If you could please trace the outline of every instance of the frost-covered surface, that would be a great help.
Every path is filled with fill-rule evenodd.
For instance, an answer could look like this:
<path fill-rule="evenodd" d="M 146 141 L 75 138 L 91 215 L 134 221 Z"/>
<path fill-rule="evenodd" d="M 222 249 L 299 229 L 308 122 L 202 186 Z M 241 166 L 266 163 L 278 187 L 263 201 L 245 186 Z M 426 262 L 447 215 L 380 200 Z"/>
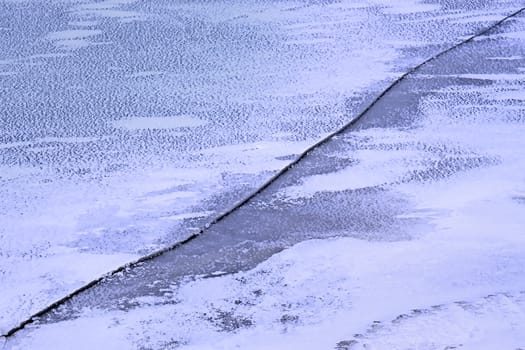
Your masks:
<path fill-rule="evenodd" d="M 101 274 L 142 255 L 185 238 L 281 168 L 316 139 L 351 119 L 366 101 L 407 68 L 517 8 L 519 2 L 501 1 L 492 3 L 393 1 L 287 2 L 241 1 L 237 2 L 107 1 L 0 1 L 0 94 L 0 286 L 0 326 L 1 334 L 32 313 Z M 349 238 L 326 242 L 309 242 L 290 249 L 244 275 L 192 282 L 175 293 L 183 302 L 173 307 L 153 307 L 108 316 L 91 310 L 92 317 L 46 327 L 34 333 L 20 334 L 21 348 L 59 347 L 56 330 L 72 335 L 75 348 L 89 344 L 81 338 L 97 331 L 103 348 L 137 347 L 149 342 L 156 348 L 173 339 L 195 346 L 225 342 L 224 348 L 246 340 L 251 331 L 265 339 L 257 346 L 269 346 L 268 334 L 278 341 L 284 328 L 294 328 L 291 341 L 308 341 L 309 327 L 322 333 L 329 317 L 313 316 L 311 324 L 303 320 L 311 315 L 340 311 L 343 322 L 354 322 L 356 311 L 342 312 L 356 303 L 347 286 L 356 278 L 369 278 L 369 291 L 377 289 L 372 281 L 383 278 L 381 266 L 424 268 L 417 256 L 376 262 L 379 273 L 367 273 L 367 263 L 392 248 L 387 242 L 371 246 Z M 467 133 L 454 124 L 426 124 L 416 131 L 368 130 L 354 136 L 363 148 L 351 156 L 363 163 L 326 177 L 306 177 L 301 185 L 288 186 L 275 198 L 291 204 L 320 192 L 356 189 L 405 181 L 403 169 L 422 170 L 433 160 L 424 149 L 414 146 L 422 139 L 441 145 L 443 135 L 462 142 L 469 152 L 453 155 L 476 165 L 478 152 L 499 166 L 458 184 L 400 185 L 395 189 L 422 206 L 424 215 L 437 216 L 438 224 L 451 226 L 450 237 L 477 233 L 471 228 L 481 226 L 489 239 L 495 233 L 494 225 L 507 228 L 501 238 L 501 246 L 516 248 L 485 262 L 498 264 L 511 290 L 513 266 L 519 266 L 519 222 L 523 191 L 517 187 L 523 168 L 514 150 L 520 149 L 519 130 L 523 112 L 518 104 L 485 108 L 490 117 L 509 112 L 509 120 L 474 123 L 475 132 Z M 502 103 L 511 98 L 518 102 L 523 95 L 512 71 L 491 76 L 495 86 L 475 87 L 474 95 L 485 94 Z M 407 250 L 430 250 L 432 239 L 443 240 L 444 252 L 452 252 L 456 246 L 437 232 L 418 242 L 391 243 Z M 298 289 L 270 288 L 274 280 L 305 269 L 315 274 L 298 283 Z M 341 247 L 363 250 L 363 271 L 354 275 L 342 268 L 352 262 Z M 475 203 L 485 203 L 485 207 L 461 203 L 452 208 L 446 195 L 467 188 Z M 229 317 L 234 325 L 251 326 L 235 335 L 216 332 Z M 298 316 L 278 307 L 280 299 L 294 298 Z M 310 296 L 327 292 L 336 307 L 318 301 L 309 306 Z M 503 52 L 492 55 L 494 61 L 523 62 L 518 52 L 507 57 Z M 238 306 L 241 317 L 229 314 L 233 295 L 247 299 Z M 341 295 L 330 288 L 312 289 L 307 279 L 329 287 L 341 279 Z M 379 141 L 394 144 L 387 152 L 365 149 Z M 520 40 L 522 31 L 499 33 L 500 40 Z M 465 79 L 486 79 L 485 72 L 458 72 Z M 488 243 L 471 252 L 472 259 L 494 247 Z M 252 292 L 260 288 L 269 298 L 263 305 Z M 398 299 L 390 313 L 403 312 L 405 304 Z M 219 287 L 216 297 L 194 291 Z M 500 207 L 498 221 L 481 222 Z M 451 289 L 451 299 L 463 297 L 464 288 Z M 120 320 L 126 326 L 106 328 L 110 319 Z M 165 317 L 181 324 L 175 335 Z M 435 268 L 438 273 L 449 262 L 447 254 Z M 479 297 L 494 287 L 484 280 Z M 436 201 L 442 193 L 442 205 L 425 202 L 426 195 Z M 458 280 L 473 272 L 467 269 L 458 272 Z M 463 110 L 470 117 L 473 107 L 465 103 Z M 212 314 L 210 323 L 196 310 Z M 315 250 L 324 249 L 327 256 L 315 257 Z M 342 270 L 328 273 L 333 265 L 340 264 Z M 481 135 L 494 143 L 479 144 Z M 108 335 L 122 344 L 109 345 Z M 290 258 L 290 271 L 281 263 Z M 322 341 L 335 342 L 335 333 Z M 422 289 L 429 302 L 433 293 Z M 89 333 L 81 323 L 95 327 Z M 434 114 L 430 99 L 427 113 Z M 157 326 L 143 327 L 144 322 L 152 322 Z M 350 179 L 341 186 L 340 176 Z M 347 338 L 346 327 L 339 340 Z M 438 157 L 452 150 L 446 147 Z M 496 126 L 499 138 L 492 137 Z"/>
<path fill-rule="evenodd" d="M 525 159 L 521 151 L 525 146 L 525 113 L 522 77 L 525 67 L 524 16 L 433 62 L 395 88 L 350 131 L 321 147 L 245 208 L 201 236 L 211 249 L 201 255 L 192 255 L 199 247 L 191 244 L 136 273 L 94 288 L 39 324 L 30 326 L 5 343 L 9 349 L 151 349 L 276 349 L 408 349 L 516 349 L 525 347 L 525 235 Z M 103 249 L 97 257 L 107 256 L 108 260 L 95 266 L 108 266 L 131 256 L 122 256 L 131 240 L 141 250 L 142 233 L 166 221 L 213 215 L 213 208 L 191 212 L 172 208 L 180 201 L 203 200 L 206 196 L 261 177 L 245 178 L 234 173 L 262 174 L 286 164 L 285 154 L 298 153 L 308 142 L 286 142 L 289 134 L 278 134 L 279 140 L 220 145 L 202 151 L 180 176 L 175 167 L 165 167 L 166 173 L 141 171 L 142 177 L 124 175 L 107 178 L 117 182 L 129 181 L 126 186 L 107 186 L 109 200 L 117 187 L 128 191 L 109 213 L 88 217 L 85 225 L 91 225 L 95 216 L 113 224 L 113 210 L 131 198 L 141 198 L 141 202 L 125 208 L 142 225 L 135 239 L 131 230 L 120 232 L 131 237 L 115 240 L 113 231 L 108 239 L 117 247 L 110 253 L 103 239 L 105 221 L 96 224 Z M 53 256 L 62 270 L 66 258 L 93 259 L 98 242 L 89 236 L 83 241 L 75 240 L 69 253 L 57 244 L 48 249 L 58 253 L 41 261 L 33 257 L 30 262 L 46 261 L 43 267 L 53 272 Z M 59 282 L 85 278 L 97 271 L 72 268 Z M 228 254 L 259 256 L 238 265 L 220 261 Z M 229 185 L 201 173 L 202 168 L 222 170 L 222 176 L 233 180 Z M 90 197 L 89 183 L 68 181 L 75 185 L 71 193 Z M 463 23 L 465 18 L 480 19 L 479 12 L 469 15 L 439 14 Z M 142 120 L 131 119 L 118 125 L 132 125 L 131 130 L 143 130 Z M 388 12 L 403 16 L 409 9 L 405 6 L 391 7 Z M 165 190 L 179 186 L 168 183 L 175 178 L 185 191 Z M 423 5 L 420 11 L 438 11 L 441 7 Z M 28 281 L 11 273 L 6 281 Z M 192 268 L 198 271 L 202 267 L 203 276 L 192 276 Z M 36 275 L 33 287 L 38 289 L 42 282 Z M 163 121 L 155 120 L 155 130 L 162 129 Z M 141 195 L 141 186 L 148 185 L 148 195 Z M 19 263 L 18 271 L 27 271 L 29 266 Z M 184 123 L 194 125 L 196 119 L 182 119 Z M 207 192 L 194 189 L 207 184 Z M 268 20 L 262 11 L 257 20 Z M 6 262 L 18 262 L 12 256 Z M 227 13 L 213 12 L 219 17 Z"/>

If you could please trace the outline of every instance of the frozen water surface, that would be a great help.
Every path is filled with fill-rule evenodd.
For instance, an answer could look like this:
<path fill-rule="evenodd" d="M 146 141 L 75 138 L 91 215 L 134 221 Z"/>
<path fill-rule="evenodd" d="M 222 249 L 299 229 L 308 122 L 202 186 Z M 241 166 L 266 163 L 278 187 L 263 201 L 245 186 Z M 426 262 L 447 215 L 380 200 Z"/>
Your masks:
<path fill-rule="evenodd" d="M 1 1 L 0 6 L 0 199 L 0 284 L 0 328 L 3 333 L 43 307 L 101 274 L 147 253 L 184 239 L 257 187 L 316 140 L 352 119 L 395 78 L 420 62 L 519 8 L 518 1 L 392 1 L 275 2 L 71 1 Z M 440 349 L 452 346 L 479 349 L 505 340 L 508 347 L 524 347 L 524 237 L 523 120 L 524 21 L 522 16 L 424 67 L 385 96 L 354 128 L 315 151 L 247 205 L 182 248 L 103 282 L 8 340 L 7 348 L 204 348 L 400 348 Z"/>

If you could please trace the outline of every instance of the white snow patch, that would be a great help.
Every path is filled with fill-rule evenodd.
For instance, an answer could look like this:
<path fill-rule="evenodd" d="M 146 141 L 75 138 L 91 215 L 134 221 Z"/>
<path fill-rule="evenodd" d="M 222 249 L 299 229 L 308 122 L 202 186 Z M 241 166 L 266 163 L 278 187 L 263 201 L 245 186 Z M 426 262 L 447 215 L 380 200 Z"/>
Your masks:
<path fill-rule="evenodd" d="M 35 139 L 35 143 L 49 143 L 53 142 L 66 143 L 80 143 L 95 142 L 100 140 L 100 138 L 98 137 L 41 137 L 43 138 L 39 138 Z"/>
<path fill-rule="evenodd" d="M 209 211 L 205 211 L 201 212 L 197 212 L 185 213 L 176 215 L 164 216 L 160 218 L 163 220 L 167 220 L 180 221 L 188 219 L 192 219 L 202 217 L 207 217 L 214 213 L 215 212 Z"/>
<path fill-rule="evenodd" d="M 59 31 L 48 34 L 47 38 L 50 40 L 61 40 L 59 41 L 66 40 L 79 39 L 83 39 L 99 35 L 103 32 L 99 30 L 87 29 L 77 29 L 75 30 L 67 30 Z"/>
<path fill-rule="evenodd" d="M 525 79 L 525 74 L 507 74 L 500 73 L 496 74 L 458 74 L 453 76 L 460 78 L 475 79 L 484 80 L 511 81 L 524 81 Z"/>
<path fill-rule="evenodd" d="M 194 117 L 182 115 L 177 116 L 163 117 L 137 117 L 118 120 L 113 123 L 114 127 L 130 130 L 161 129 L 193 128 L 205 125 L 208 122 Z"/>
<path fill-rule="evenodd" d="M 122 22 L 129 22 L 146 19 L 145 14 L 130 10 L 122 9 L 123 6 L 129 5 L 135 2 L 135 0 L 108 0 L 96 2 L 88 3 L 79 5 L 72 10 L 73 14 L 79 17 L 83 20 L 97 18 L 112 18 L 120 20 Z"/>
<path fill-rule="evenodd" d="M 389 1 L 385 8 L 382 9 L 383 12 L 387 14 L 410 14 L 424 12 L 432 12 L 437 11 L 442 7 L 437 4 L 433 4 L 425 3 L 419 0 L 410 0 L 408 1 L 396 0 L 394 1 Z M 385 6 L 385 2 L 379 2 L 379 5 Z"/>
<path fill-rule="evenodd" d="M 99 22 L 95 20 L 80 20 L 76 21 L 72 21 L 68 23 L 70 26 L 85 27 L 92 27 L 100 24 L 99 23 Z"/>
<path fill-rule="evenodd" d="M 103 33 L 101 30 L 89 29 L 70 29 L 51 33 L 47 35 L 47 39 L 54 42 L 56 46 L 62 49 L 69 50 L 74 50 L 88 46 L 92 43 L 91 38 L 95 37 Z"/>
<path fill-rule="evenodd" d="M 521 60 L 525 59 L 525 57 L 524 56 L 520 56 L 514 55 L 516 56 L 501 56 L 491 57 L 487 57 L 487 59 L 492 60 Z"/>

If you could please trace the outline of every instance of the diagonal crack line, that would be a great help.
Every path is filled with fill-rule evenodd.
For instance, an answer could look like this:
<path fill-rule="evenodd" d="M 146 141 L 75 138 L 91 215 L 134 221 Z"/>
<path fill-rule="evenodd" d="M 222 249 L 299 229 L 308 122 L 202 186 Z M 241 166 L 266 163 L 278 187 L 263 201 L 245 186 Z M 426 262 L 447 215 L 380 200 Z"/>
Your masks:
<path fill-rule="evenodd" d="M 468 43 L 481 36 L 485 35 L 505 22 L 525 12 L 525 7 L 517 10 L 507 15 L 498 21 L 450 47 L 436 54 L 411 68 L 393 82 L 384 90 L 363 110 L 354 118 L 337 130 L 326 136 L 307 148 L 285 167 L 275 174 L 257 189 L 211 221 L 197 232 L 189 236 L 184 240 L 128 263 L 109 272 L 77 289 L 32 315 L 4 334 L 0 335 L 0 338 L 5 338 L 4 347 L 9 338 L 26 327 L 26 326 L 35 322 L 42 316 L 66 303 L 83 292 L 101 283 L 108 278 L 122 272 L 126 272 L 137 266 L 178 248 L 190 242 L 204 233 L 212 226 L 220 222 L 242 207 L 266 189 L 306 157 L 311 152 L 335 137 L 345 132 L 359 121 L 363 117 L 388 93 L 408 77 L 427 64 Z"/>

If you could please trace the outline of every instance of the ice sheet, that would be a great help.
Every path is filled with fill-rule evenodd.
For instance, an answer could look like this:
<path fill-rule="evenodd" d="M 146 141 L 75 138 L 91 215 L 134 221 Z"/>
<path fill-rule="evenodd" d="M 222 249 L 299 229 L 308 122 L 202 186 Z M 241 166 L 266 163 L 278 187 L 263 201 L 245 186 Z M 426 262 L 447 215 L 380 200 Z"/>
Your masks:
<path fill-rule="evenodd" d="M 355 116 L 360 99 L 375 94 L 410 66 L 438 50 L 427 43 L 449 44 L 493 20 L 494 13 L 505 14 L 516 4 L 494 4 L 484 22 L 443 26 L 436 32 L 434 17 L 447 9 L 414 1 L 393 3 L 354 1 L 330 4 L 266 3 L 165 3 L 121 1 L 85 2 L 81 4 L 43 2 L 28 4 L 23 12 L 19 1 L 6 1 L 6 47 L 0 58 L 14 74 L 2 77 L 1 90 L 9 93 L 1 117 L 1 168 L 1 282 L 10 289 L 1 300 L 1 332 L 32 313 L 88 281 L 136 257 L 184 238 L 190 230 L 179 231 L 180 220 L 162 220 L 169 217 L 194 219 L 197 212 L 201 224 L 263 182 L 313 142 Z M 167 124 L 165 119 L 136 116 L 174 116 L 197 115 L 199 119 Z M 189 128 L 178 134 L 169 134 L 165 128 Z M 519 97 L 519 92 L 506 91 L 500 98 Z M 224 194 L 236 198 L 226 203 L 216 199 Z M 417 17 L 408 31 L 406 14 Z M 379 183 L 392 174 L 377 174 Z M 302 45 L 289 45 L 299 39 Z"/>
<path fill-rule="evenodd" d="M 219 273 L 187 280 L 164 290 L 175 302 L 163 304 L 157 297 L 145 296 L 131 301 L 141 306 L 124 311 L 85 309 L 78 319 L 32 327 L 8 343 L 11 349 L 39 348 L 104 347 L 108 338 L 121 348 L 233 349 L 303 348 L 397 349 L 492 348 L 522 348 L 525 340 L 522 325 L 525 318 L 525 254 L 525 199 L 525 160 L 519 151 L 525 147 L 523 109 L 513 107 L 513 98 L 503 100 L 500 96 L 521 91 L 512 79 L 495 79 L 489 85 L 479 84 L 471 79 L 457 80 L 456 74 L 448 74 L 449 84 L 422 92 L 416 119 L 408 128 L 368 128 L 338 137 L 336 141 L 350 148 L 344 153 L 337 149 L 326 156 L 353 160 L 346 169 L 305 177 L 295 185 L 282 189 L 281 194 L 308 197 L 317 192 L 332 192 L 381 186 L 383 191 L 406 198 L 409 204 L 403 216 L 424 220 L 411 240 L 371 241 L 346 237 L 305 241 L 277 254 L 253 269 L 224 276 Z M 420 169 L 433 169 L 436 160 L 448 160 L 451 168 L 435 167 L 445 172 L 417 174 Z M 253 144 L 250 148 L 237 147 L 237 152 L 265 149 L 264 144 Z M 416 80 L 428 81 L 429 75 L 425 72 Z M 470 165 L 467 159 L 482 159 Z M 407 179 L 404 172 L 414 175 Z"/>

